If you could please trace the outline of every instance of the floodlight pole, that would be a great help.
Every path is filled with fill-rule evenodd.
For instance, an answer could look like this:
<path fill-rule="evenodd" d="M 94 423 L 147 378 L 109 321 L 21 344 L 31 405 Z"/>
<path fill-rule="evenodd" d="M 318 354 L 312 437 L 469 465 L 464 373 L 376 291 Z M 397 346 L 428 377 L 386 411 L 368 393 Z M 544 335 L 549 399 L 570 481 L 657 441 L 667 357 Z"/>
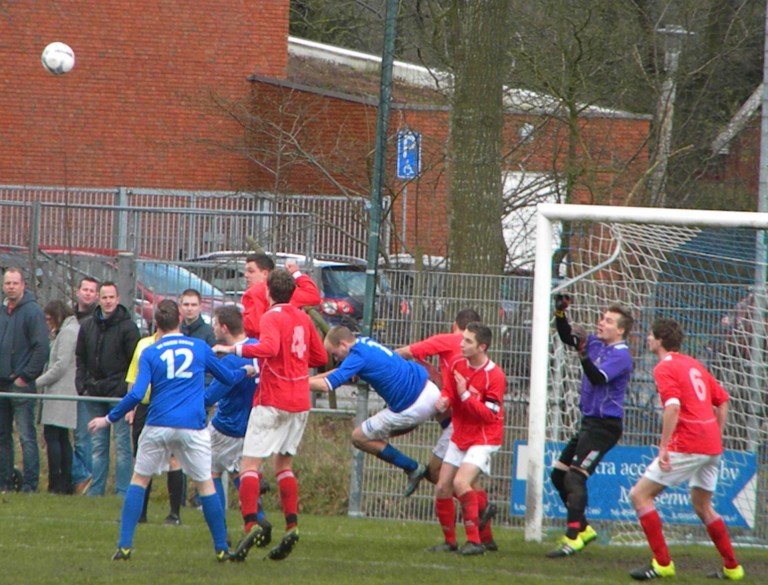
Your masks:
<path fill-rule="evenodd" d="M 765 358 L 764 341 L 766 334 L 765 317 L 768 303 L 766 287 L 768 251 L 765 243 L 766 231 L 760 230 L 756 232 L 755 249 L 755 265 L 753 291 L 754 304 L 753 331 L 751 342 L 751 358 L 750 362 L 752 391 L 759 398 L 763 387 L 765 375 Z M 761 104 L 761 134 L 759 162 L 758 212 L 768 212 L 768 88 L 766 84 L 768 78 L 768 28 L 766 28 L 764 34 L 763 88 Z M 748 449 L 756 451 L 761 442 L 760 413 L 751 411 L 748 418 Z M 765 18 L 765 25 L 768 26 L 768 0 L 766 0 Z"/>
<path fill-rule="evenodd" d="M 384 46 L 381 67 L 380 90 L 375 143 L 374 162 L 370 198 L 371 202 L 366 277 L 366 285 L 363 322 L 363 333 L 367 335 L 371 333 L 374 313 L 374 306 L 382 211 L 382 192 L 387 146 L 395 44 L 396 19 L 398 4 L 398 0 L 388 0 L 385 19 Z"/>
<path fill-rule="evenodd" d="M 653 206 L 665 207 L 665 187 L 668 164 L 671 152 L 671 146 L 674 108 L 676 96 L 676 79 L 683 40 L 689 35 L 694 34 L 677 25 L 669 25 L 655 31 L 663 37 L 665 46 L 664 63 L 666 77 L 662 85 L 656 112 L 656 123 L 658 135 L 654 160 L 656 165 L 649 180 L 649 187 Z"/>
<path fill-rule="evenodd" d="M 370 200 L 370 217 L 363 322 L 362 327 L 364 335 L 370 335 L 374 317 L 378 255 L 382 216 L 382 190 L 386 156 L 393 72 L 397 12 L 399 4 L 398 0 L 388 0 L 386 7 L 383 54 L 381 64 L 380 90 L 376 132 L 376 138 Z M 348 512 L 349 516 L 362 516 L 362 486 L 364 466 L 364 452 L 355 449 L 353 455 Z M 368 386 L 359 384 L 355 424 L 359 425 L 368 416 Z"/>

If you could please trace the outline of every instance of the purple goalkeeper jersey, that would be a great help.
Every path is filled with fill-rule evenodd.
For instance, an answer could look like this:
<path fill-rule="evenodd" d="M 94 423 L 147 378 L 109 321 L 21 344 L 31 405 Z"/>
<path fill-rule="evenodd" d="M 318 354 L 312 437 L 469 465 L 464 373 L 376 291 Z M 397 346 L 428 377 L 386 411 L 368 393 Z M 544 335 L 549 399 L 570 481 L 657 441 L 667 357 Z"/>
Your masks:
<path fill-rule="evenodd" d="M 613 344 L 607 345 L 595 336 L 589 335 L 587 345 L 587 354 L 596 367 L 605 375 L 607 382 L 600 384 L 592 384 L 583 373 L 582 378 L 580 401 L 580 406 L 583 416 L 603 418 L 608 417 L 624 418 L 624 398 L 633 368 L 633 360 L 627 343 L 623 340 Z"/>

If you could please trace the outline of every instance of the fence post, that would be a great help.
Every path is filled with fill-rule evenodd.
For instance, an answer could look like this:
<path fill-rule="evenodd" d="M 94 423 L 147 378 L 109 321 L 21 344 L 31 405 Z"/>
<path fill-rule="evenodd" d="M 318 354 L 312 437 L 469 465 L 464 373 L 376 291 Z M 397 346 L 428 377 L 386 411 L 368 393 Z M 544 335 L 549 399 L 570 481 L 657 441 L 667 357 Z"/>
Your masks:
<path fill-rule="evenodd" d="M 40 289 L 37 276 L 40 240 L 41 206 L 41 201 L 33 201 L 31 207 L 29 252 L 30 260 L 30 271 L 27 276 L 32 281 L 33 293 L 35 297 L 39 297 Z"/>
<path fill-rule="evenodd" d="M 112 225 L 113 239 L 112 248 L 118 250 L 124 250 L 128 248 L 127 235 L 127 212 L 124 210 L 115 211 L 113 227 Z M 128 205 L 128 195 L 126 187 L 118 187 L 116 195 L 116 206 L 124 207 Z"/>
<path fill-rule="evenodd" d="M 124 304 L 133 318 L 135 303 L 136 305 L 136 262 L 133 253 L 129 252 L 119 252 L 117 257 L 118 265 L 118 289 L 121 293 Z"/>
<path fill-rule="evenodd" d="M 364 516 L 362 509 L 362 491 L 365 453 L 358 449 L 352 447 L 353 453 L 350 480 L 348 515 L 354 517 L 360 517 Z M 368 397 L 369 389 L 367 384 L 363 383 L 357 385 L 358 391 L 358 395 L 356 403 L 355 427 L 359 427 L 368 416 Z"/>

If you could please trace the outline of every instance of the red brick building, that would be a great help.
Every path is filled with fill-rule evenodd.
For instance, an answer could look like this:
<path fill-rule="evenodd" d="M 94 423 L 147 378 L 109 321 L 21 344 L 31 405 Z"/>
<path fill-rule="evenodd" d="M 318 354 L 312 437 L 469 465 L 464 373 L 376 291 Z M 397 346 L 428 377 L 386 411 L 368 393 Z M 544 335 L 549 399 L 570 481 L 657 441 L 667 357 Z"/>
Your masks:
<path fill-rule="evenodd" d="M 378 73 L 377 60 L 288 38 L 288 0 L 261 2 L 134 3 L 111 0 L 88 2 L 61 0 L 8 4 L 0 15 L 3 31 L 0 44 L 4 66 L 0 73 L 4 110 L 0 123 L 0 184 L 93 187 L 131 186 L 144 188 L 277 193 L 312 195 L 362 195 L 369 189 L 376 120 Z M 422 176 L 408 184 L 406 201 L 402 182 L 394 179 L 394 146 L 390 149 L 386 183 L 393 200 L 391 223 L 396 233 L 404 226 L 408 248 L 418 242 L 426 253 L 444 254 L 448 226 L 447 213 L 449 105 L 441 94 L 422 83 L 404 79 L 424 74 L 416 68 L 398 65 L 389 136 L 406 127 L 422 133 Z M 650 118 L 590 108 L 580 117 L 581 139 L 576 148 L 579 199 L 585 202 L 621 204 L 647 166 L 646 142 Z M 505 163 L 511 172 L 562 173 L 569 147 L 567 128 L 538 97 L 511 92 Z M 64 41 L 76 51 L 76 67 L 69 74 L 54 78 L 38 63 L 42 49 L 51 41 Z"/>

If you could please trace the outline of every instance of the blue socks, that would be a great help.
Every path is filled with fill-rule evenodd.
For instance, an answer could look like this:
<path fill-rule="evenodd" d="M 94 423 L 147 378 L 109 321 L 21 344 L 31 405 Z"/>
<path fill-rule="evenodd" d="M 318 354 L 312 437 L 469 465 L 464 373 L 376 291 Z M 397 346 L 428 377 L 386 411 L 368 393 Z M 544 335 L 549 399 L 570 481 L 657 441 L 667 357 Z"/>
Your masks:
<path fill-rule="evenodd" d="M 227 539 L 227 534 L 225 522 L 224 508 L 221 504 L 218 493 L 216 493 L 206 496 L 199 495 L 202 506 L 204 517 L 208 526 L 213 539 L 215 551 L 217 552 L 224 550 L 228 550 Z"/>
<path fill-rule="evenodd" d="M 226 509 L 226 499 L 222 479 L 221 477 L 214 477 L 213 481 L 217 496 L 218 496 L 221 503 L 222 509 Z"/>
<path fill-rule="evenodd" d="M 123 548 L 132 548 L 135 530 L 142 511 L 144 502 L 145 488 L 134 484 L 130 484 L 126 492 L 122 509 L 118 547 Z"/>
<path fill-rule="evenodd" d="M 414 470 L 418 467 L 418 463 L 398 450 L 390 444 L 387 444 L 385 448 L 377 455 L 377 457 L 402 469 L 407 472 L 410 472 Z"/>

